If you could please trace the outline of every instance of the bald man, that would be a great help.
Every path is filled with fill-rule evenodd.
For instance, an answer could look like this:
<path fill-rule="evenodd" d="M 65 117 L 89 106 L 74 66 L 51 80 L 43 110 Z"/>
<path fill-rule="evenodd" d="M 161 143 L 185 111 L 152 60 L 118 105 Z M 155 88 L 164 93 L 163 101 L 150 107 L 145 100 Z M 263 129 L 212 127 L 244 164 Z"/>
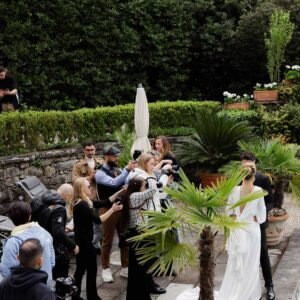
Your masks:
<path fill-rule="evenodd" d="M 53 269 L 53 278 L 56 279 L 60 277 L 67 277 L 69 268 L 69 252 L 73 252 L 75 255 L 79 253 L 79 248 L 72 239 L 69 238 L 65 230 L 67 219 L 67 215 L 65 206 L 72 201 L 74 194 L 72 185 L 65 183 L 58 188 L 57 191 L 47 191 L 40 196 L 32 200 L 32 211 L 33 209 L 32 219 L 36 221 L 52 235 L 55 253 L 55 266 Z"/>

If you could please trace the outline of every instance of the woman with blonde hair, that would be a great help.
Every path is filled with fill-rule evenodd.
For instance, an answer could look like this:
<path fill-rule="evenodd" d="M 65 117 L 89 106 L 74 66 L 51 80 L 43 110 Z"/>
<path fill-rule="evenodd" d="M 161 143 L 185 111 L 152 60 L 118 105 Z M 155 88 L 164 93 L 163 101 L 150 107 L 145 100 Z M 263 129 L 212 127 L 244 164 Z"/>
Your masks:
<path fill-rule="evenodd" d="M 101 300 L 97 293 L 96 281 L 97 271 L 97 259 L 95 250 L 93 246 L 93 223 L 99 224 L 106 221 L 115 211 L 121 210 L 123 206 L 115 204 L 104 214 L 99 217 L 99 215 L 95 215 L 93 208 L 93 202 L 90 200 L 91 190 L 90 182 L 84 177 L 76 179 L 73 185 L 74 191 L 74 200 L 71 206 L 71 211 L 73 215 L 75 240 L 80 249 L 79 254 L 76 255 L 76 270 L 74 276 L 76 285 L 78 288 L 78 292 L 72 298 L 72 300 L 82 300 L 80 296 L 82 279 L 86 270 L 87 273 L 86 284 L 87 300 Z"/>

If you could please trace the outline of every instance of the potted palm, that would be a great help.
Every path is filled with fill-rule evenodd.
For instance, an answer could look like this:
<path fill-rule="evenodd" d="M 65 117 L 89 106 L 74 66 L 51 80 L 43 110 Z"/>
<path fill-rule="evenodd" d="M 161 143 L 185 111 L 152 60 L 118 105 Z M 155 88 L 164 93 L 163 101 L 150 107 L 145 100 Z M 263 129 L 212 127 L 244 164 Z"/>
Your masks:
<path fill-rule="evenodd" d="M 147 223 L 140 227 L 141 234 L 130 240 L 137 241 L 137 252 L 139 256 L 139 262 L 144 263 L 160 255 L 160 259 L 155 259 L 155 262 L 149 270 L 155 274 L 166 274 L 171 266 L 178 272 L 198 262 L 197 257 L 199 257 L 200 273 L 200 292 L 199 299 L 214 300 L 214 268 L 215 264 L 214 255 L 214 240 L 219 230 L 224 230 L 225 237 L 227 237 L 231 229 L 240 228 L 244 225 L 230 217 L 224 212 L 227 205 L 227 200 L 234 187 L 240 183 L 245 175 L 244 171 L 235 169 L 226 180 L 219 182 L 216 186 L 204 188 L 197 188 L 193 183 L 192 184 L 181 170 L 180 174 L 181 182 L 178 188 L 169 188 L 165 190 L 172 198 L 178 201 L 176 207 L 169 207 L 163 212 L 152 211 L 143 213 L 149 217 Z M 240 201 L 233 206 L 227 209 L 231 209 L 263 196 L 265 192 L 255 192 L 240 199 Z M 185 234 L 191 235 L 191 231 L 199 235 L 198 249 L 186 241 Z M 148 247 L 138 248 L 138 240 L 149 241 Z M 182 238 L 178 240 L 177 236 L 173 234 L 176 229 L 181 233 Z M 200 256 L 196 253 L 200 252 Z"/>
<path fill-rule="evenodd" d="M 218 173 L 218 169 L 225 164 L 239 156 L 239 149 L 237 143 L 240 140 L 249 139 L 252 134 L 252 128 L 244 121 L 237 121 L 224 114 L 213 113 L 201 113 L 198 119 L 195 123 L 195 131 L 193 135 L 184 139 L 182 144 L 178 145 L 175 152 L 176 157 L 178 158 L 183 166 L 192 163 L 199 163 L 201 169 L 200 174 L 200 178 L 202 186 L 205 187 L 217 182 L 221 178 L 221 174 Z"/>
<path fill-rule="evenodd" d="M 249 109 L 250 105 L 249 102 L 251 98 L 252 97 L 247 94 L 244 94 L 241 96 L 234 93 L 230 93 L 226 91 L 223 93 L 224 99 L 224 108 L 227 109 L 234 109 L 245 110 Z"/>
<path fill-rule="evenodd" d="M 288 217 L 287 211 L 283 208 L 284 196 L 284 188 L 288 185 L 293 192 L 294 197 L 299 197 L 299 184 L 298 180 L 300 173 L 300 159 L 297 158 L 297 153 L 299 146 L 292 144 L 284 144 L 278 139 L 271 140 L 261 140 L 249 143 L 244 141 L 239 143 L 240 148 L 244 151 L 248 150 L 254 153 L 257 159 L 257 168 L 261 171 L 270 176 L 274 189 L 274 196 L 273 209 L 268 213 L 269 226 L 267 230 L 268 238 L 268 245 L 275 245 L 279 243 L 281 239 L 282 232 L 284 228 L 284 222 Z"/>

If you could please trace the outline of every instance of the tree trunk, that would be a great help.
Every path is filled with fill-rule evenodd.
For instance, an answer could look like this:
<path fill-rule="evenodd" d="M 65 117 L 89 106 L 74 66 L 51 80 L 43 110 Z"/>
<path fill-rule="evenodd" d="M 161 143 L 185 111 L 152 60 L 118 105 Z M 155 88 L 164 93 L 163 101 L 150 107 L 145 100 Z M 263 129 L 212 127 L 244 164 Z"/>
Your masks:
<path fill-rule="evenodd" d="M 282 208 L 284 196 L 284 180 L 279 180 L 281 179 L 277 180 L 276 180 L 274 184 L 274 208 Z"/>
<path fill-rule="evenodd" d="M 216 234 L 213 234 L 211 227 L 207 226 L 203 230 L 200 235 L 199 247 L 200 253 L 200 291 L 199 300 L 214 300 L 214 270 L 215 266 L 214 253 L 214 238 Z"/>

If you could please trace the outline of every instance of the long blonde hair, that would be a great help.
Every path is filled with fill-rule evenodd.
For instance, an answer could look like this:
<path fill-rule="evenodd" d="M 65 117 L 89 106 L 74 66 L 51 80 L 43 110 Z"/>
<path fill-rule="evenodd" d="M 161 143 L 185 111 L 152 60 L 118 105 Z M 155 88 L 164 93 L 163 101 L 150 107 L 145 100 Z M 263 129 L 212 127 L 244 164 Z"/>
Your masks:
<path fill-rule="evenodd" d="M 153 155 L 152 155 L 148 153 L 142 153 L 138 159 L 138 164 L 141 169 L 148 173 L 147 168 L 147 166 L 146 166 L 148 162 L 152 159 L 154 159 Z"/>
<path fill-rule="evenodd" d="M 70 206 L 70 215 L 73 216 L 73 213 L 74 207 L 79 200 L 86 201 L 91 208 L 93 207 L 93 203 L 92 202 L 89 198 L 84 192 L 83 189 L 85 185 L 86 182 L 88 181 L 86 177 L 80 177 L 76 179 L 73 184 L 74 193 L 74 197 L 72 202 Z"/>

